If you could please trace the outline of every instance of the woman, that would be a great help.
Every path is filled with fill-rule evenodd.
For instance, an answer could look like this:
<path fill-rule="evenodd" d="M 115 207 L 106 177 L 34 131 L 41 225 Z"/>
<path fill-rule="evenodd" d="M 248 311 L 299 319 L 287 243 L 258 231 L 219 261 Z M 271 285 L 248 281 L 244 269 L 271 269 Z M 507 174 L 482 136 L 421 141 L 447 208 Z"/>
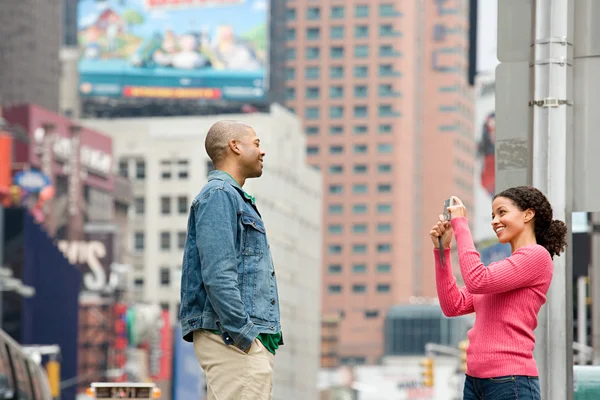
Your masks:
<path fill-rule="evenodd" d="M 475 248 L 468 225 L 465 207 L 459 198 L 453 197 L 454 204 L 447 209 L 451 215 L 451 222 L 444 221 L 443 217 L 429 232 L 435 249 L 437 293 L 443 313 L 450 317 L 476 312 L 475 326 L 468 332 L 467 366 L 464 394 L 464 400 L 525 399 L 540 400 L 540 392 L 537 367 L 533 355 L 535 342 L 534 331 L 537 325 L 537 315 L 546 298 L 553 274 L 552 258 L 562 252 L 566 245 L 567 226 L 562 222 L 552 219 L 552 209 L 546 197 L 538 190 L 532 187 L 522 186 L 505 190 L 494 197 L 492 208 L 492 227 L 500 243 L 511 243 L 512 256 L 484 267 Z M 456 238 L 459 264 L 465 286 L 458 287 L 449 264 L 452 235 Z M 439 254 L 439 240 L 441 236 L 447 266 L 441 266 Z"/>

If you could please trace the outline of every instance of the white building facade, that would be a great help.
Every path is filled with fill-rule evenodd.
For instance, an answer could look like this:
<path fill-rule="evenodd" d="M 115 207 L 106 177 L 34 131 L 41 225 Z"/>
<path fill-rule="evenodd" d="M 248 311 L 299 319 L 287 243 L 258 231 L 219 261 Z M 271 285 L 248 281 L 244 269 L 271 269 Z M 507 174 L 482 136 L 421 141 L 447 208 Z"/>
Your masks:
<path fill-rule="evenodd" d="M 273 104 L 269 113 L 168 118 L 146 118 L 103 120 L 83 120 L 81 124 L 111 135 L 119 173 L 133 180 L 135 203 L 130 216 L 130 244 L 136 300 L 159 304 L 170 311 L 175 324 L 179 309 L 181 265 L 190 203 L 205 184 L 212 166 L 204 148 L 205 136 L 212 124 L 221 119 L 240 120 L 252 126 L 261 140 L 261 146 L 266 152 L 262 178 L 249 180 L 243 188 L 254 196 L 266 226 L 277 273 L 282 323 L 285 344 L 276 355 L 275 399 L 318 399 L 317 384 L 320 344 L 321 240 L 321 207 L 322 185 L 320 173 L 307 165 L 305 158 L 305 138 L 301 124 L 297 118 L 282 107 Z"/>

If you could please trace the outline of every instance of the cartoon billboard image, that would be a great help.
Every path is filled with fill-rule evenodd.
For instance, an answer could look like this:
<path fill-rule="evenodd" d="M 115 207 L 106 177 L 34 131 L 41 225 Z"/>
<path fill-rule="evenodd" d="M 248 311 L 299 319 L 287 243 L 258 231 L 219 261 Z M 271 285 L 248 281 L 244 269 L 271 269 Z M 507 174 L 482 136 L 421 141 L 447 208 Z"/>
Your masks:
<path fill-rule="evenodd" d="M 165 98 L 255 100 L 260 100 L 265 96 L 266 86 L 265 72 L 268 64 L 268 0 L 81 0 L 79 5 L 78 38 L 81 50 L 81 59 L 79 65 L 81 94 L 87 96 Z"/>

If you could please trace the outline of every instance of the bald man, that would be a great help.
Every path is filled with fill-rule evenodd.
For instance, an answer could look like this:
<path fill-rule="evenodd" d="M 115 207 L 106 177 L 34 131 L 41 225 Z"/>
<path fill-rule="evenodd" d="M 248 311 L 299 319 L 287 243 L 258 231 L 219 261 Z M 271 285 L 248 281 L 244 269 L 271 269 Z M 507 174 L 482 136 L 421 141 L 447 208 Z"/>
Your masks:
<path fill-rule="evenodd" d="M 206 375 L 208 400 L 253 400 L 272 399 L 272 381 L 275 352 L 283 342 L 281 330 L 277 283 L 265 227 L 253 197 L 243 190 L 246 179 L 261 177 L 265 153 L 261 148 L 259 139 L 252 127 L 237 121 L 219 121 L 210 128 L 205 141 L 205 149 L 215 168 L 209 175 L 207 183 L 191 204 L 182 270 L 180 316 L 184 340 L 194 343 L 195 354 Z"/>

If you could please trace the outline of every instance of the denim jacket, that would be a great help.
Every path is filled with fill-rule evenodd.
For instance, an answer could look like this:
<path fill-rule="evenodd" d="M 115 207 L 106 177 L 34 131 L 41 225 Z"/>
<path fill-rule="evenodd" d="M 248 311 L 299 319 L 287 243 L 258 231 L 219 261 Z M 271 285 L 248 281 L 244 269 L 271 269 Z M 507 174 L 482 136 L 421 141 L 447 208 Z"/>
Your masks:
<path fill-rule="evenodd" d="M 193 332 L 198 329 L 219 330 L 226 344 L 232 344 L 245 351 L 260 333 L 277 333 L 281 330 L 278 293 L 275 272 L 264 224 L 258 211 L 234 179 L 225 172 L 214 170 L 209 175 L 208 182 L 191 204 L 182 268 L 180 317 L 183 339 L 189 342 L 193 341 Z"/>

